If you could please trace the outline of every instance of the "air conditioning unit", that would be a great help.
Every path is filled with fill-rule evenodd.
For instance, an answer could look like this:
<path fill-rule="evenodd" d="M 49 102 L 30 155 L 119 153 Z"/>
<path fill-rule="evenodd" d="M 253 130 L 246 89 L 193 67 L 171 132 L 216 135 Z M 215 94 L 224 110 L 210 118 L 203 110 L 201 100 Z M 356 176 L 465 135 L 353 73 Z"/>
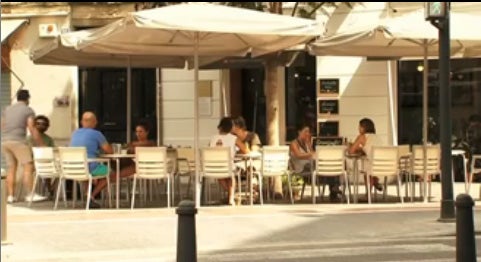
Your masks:
<path fill-rule="evenodd" d="M 39 27 L 39 36 L 43 38 L 51 38 L 55 37 L 59 35 L 58 29 L 56 24 L 50 23 L 48 24 L 40 24 Z"/>

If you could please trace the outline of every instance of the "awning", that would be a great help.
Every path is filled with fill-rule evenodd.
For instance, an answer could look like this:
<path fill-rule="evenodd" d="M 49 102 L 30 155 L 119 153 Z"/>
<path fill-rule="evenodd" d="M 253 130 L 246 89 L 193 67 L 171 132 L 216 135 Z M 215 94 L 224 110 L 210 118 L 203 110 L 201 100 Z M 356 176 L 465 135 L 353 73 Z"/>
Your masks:
<path fill-rule="evenodd" d="M 16 30 L 23 24 L 28 21 L 26 20 L 28 19 L 2 19 L 1 22 L 1 41 L 2 43 Z"/>

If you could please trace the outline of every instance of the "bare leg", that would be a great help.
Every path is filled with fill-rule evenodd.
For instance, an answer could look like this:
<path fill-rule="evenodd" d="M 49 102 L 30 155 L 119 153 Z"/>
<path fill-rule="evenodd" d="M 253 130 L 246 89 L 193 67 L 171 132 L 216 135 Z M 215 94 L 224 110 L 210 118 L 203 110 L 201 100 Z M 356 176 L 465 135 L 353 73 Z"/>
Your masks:
<path fill-rule="evenodd" d="M 13 196 L 15 191 L 15 184 L 17 168 L 17 163 L 16 161 L 12 161 L 11 165 L 8 167 L 7 172 L 7 176 L 6 180 L 7 184 L 7 188 L 8 196 Z"/>
<path fill-rule="evenodd" d="M 235 180 L 232 179 L 228 179 L 227 182 L 229 183 L 227 183 L 229 195 L 229 205 L 235 205 L 234 197 L 235 193 Z"/>
<path fill-rule="evenodd" d="M 98 180 L 98 182 L 93 191 L 92 194 L 91 198 L 93 199 L 107 186 L 107 182 L 106 179 L 100 179 L 102 180 Z M 135 165 L 131 165 L 124 168 L 120 170 L 119 176 L 120 178 L 132 176 L 135 172 Z M 112 183 L 116 181 L 116 174 L 111 172 L 110 177 L 110 182 Z"/>
<path fill-rule="evenodd" d="M 33 190 L 33 176 L 32 178 L 33 170 L 33 164 L 34 163 L 30 162 L 23 165 L 23 182 L 26 189 L 30 192 Z"/>

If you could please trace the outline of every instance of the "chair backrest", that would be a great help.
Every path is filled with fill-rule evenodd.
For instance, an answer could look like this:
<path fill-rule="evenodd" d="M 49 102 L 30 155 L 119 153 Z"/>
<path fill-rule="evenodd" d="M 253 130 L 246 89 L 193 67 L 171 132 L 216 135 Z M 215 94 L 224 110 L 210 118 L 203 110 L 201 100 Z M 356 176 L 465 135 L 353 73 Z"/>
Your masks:
<path fill-rule="evenodd" d="M 346 146 L 327 146 L 317 145 L 316 148 L 316 171 L 315 169 L 317 175 L 328 176 L 339 176 L 345 174 L 345 156 Z"/>
<path fill-rule="evenodd" d="M 373 146 L 372 151 L 370 167 L 371 167 L 370 174 L 373 176 L 392 176 L 397 175 L 398 172 L 399 150 L 397 146 Z"/>
<path fill-rule="evenodd" d="M 57 169 L 55 158 L 52 147 L 32 147 L 34 161 L 35 171 L 38 176 L 51 177 L 56 177 L 60 174 Z"/>
<path fill-rule="evenodd" d="M 86 148 L 84 147 L 59 147 L 59 154 L 60 164 L 62 176 L 69 178 L 87 179 L 89 177 L 89 173 Z"/>
<path fill-rule="evenodd" d="M 233 158 L 230 147 L 206 147 L 201 149 L 201 158 L 202 172 L 203 176 L 211 177 L 216 178 L 230 178 L 233 173 Z"/>
<path fill-rule="evenodd" d="M 136 169 L 136 175 L 140 177 L 153 179 L 158 178 L 163 178 L 168 176 L 169 172 L 168 160 L 167 155 L 167 147 L 136 147 L 135 153 Z"/>
<path fill-rule="evenodd" d="M 263 176 L 280 176 L 286 174 L 289 169 L 289 146 L 263 146 L 262 150 L 261 171 Z"/>
<path fill-rule="evenodd" d="M 428 174 L 435 174 L 440 172 L 440 153 L 441 153 L 439 145 L 429 145 L 426 149 L 426 169 Z M 424 165 L 423 158 L 424 160 L 423 145 L 413 145 L 413 167 L 414 173 L 418 174 L 422 174 L 424 169 Z"/>
<path fill-rule="evenodd" d="M 188 173 L 194 170 L 195 170 L 195 153 L 193 148 L 177 148 L 177 171 L 182 174 Z"/>

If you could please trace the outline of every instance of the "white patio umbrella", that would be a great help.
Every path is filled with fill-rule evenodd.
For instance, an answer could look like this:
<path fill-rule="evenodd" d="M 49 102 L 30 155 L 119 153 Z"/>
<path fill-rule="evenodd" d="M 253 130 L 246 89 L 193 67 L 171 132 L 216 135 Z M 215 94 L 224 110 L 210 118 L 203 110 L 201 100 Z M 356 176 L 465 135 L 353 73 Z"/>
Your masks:
<path fill-rule="evenodd" d="M 317 41 L 308 45 L 309 52 L 314 55 L 355 56 L 382 57 L 396 59 L 402 57 L 424 56 L 423 85 L 423 140 L 424 148 L 427 147 L 428 89 L 428 56 L 438 56 L 438 29 L 425 19 L 424 9 L 420 9 L 397 17 L 381 19 L 377 25 L 353 28 L 340 32 Z M 452 55 L 458 54 L 463 56 L 472 55 L 481 55 L 478 48 L 481 43 L 481 31 L 472 29 L 470 25 L 476 25 L 481 24 L 481 17 L 457 12 L 450 12 L 450 29 L 451 41 L 450 46 Z M 394 131 L 393 100 L 392 86 L 389 91 L 392 130 Z M 394 133 L 392 141 L 397 141 Z"/>
<path fill-rule="evenodd" d="M 86 52 L 109 53 L 113 54 L 166 55 L 188 57 L 194 57 L 195 83 L 195 100 L 194 111 L 195 115 L 194 134 L 194 148 L 197 154 L 198 148 L 198 79 L 199 57 L 245 56 L 249 54 L 253 57 L 282 50 L 311 40 L 322 33 L 321 26 L 314 20 L 303 19 L 225 6 L 202 3 L 187 3 L 131 13 L 125 18 L 98 29 L 92 34 L 87 37 L 75 39 L 72 43 L 75 48 Z M 199 181 L 199 157 L 196 157 L 196 205 L 200 206 Z M 62 37 L 62 43 L 72 40 Z"/>

